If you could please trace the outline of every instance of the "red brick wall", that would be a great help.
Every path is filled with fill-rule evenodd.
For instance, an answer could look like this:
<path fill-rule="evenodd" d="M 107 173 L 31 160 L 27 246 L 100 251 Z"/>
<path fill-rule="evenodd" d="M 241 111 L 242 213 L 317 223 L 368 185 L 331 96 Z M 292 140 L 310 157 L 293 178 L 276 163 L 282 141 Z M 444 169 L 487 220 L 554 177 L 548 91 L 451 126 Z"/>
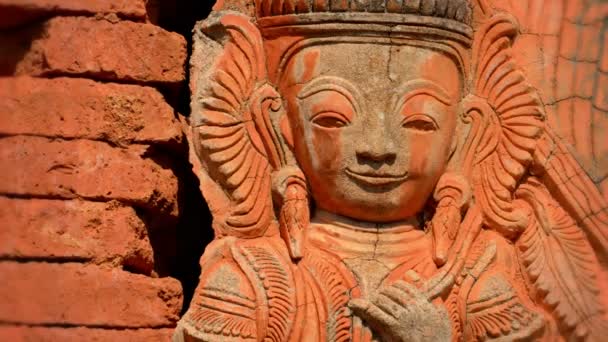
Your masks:
<path fill-rule="evenodd" d="M 186 145 L 176 107 L 184 87 L 187 44 L 183 36 L 155 25 L 158 8 L 141 0 L 0 0 L 0 240 L 0 341 L 168 341 L 182 309 L 183 291 L 179 281 L 171 277 L 179 249 L 176 230 L 183 220 L 183 171 L 188 170 Z"/>

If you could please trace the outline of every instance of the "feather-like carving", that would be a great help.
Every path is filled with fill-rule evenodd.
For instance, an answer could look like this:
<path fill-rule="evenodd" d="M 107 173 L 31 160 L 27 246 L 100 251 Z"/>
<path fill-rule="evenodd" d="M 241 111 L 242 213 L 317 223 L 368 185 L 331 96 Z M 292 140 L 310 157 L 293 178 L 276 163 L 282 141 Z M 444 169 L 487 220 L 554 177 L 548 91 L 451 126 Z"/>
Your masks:
<path fill-rule="evenodd" d="M 550 128 L 546 128 L 546 133 L 540 141 L 534 156 L 534 164 L 535 173 L 548 187 L 553 197 L 557 199 L 561 205 L 584 231 L 602 264 L 608 263 L 608 206 L 602 197 L 601 193 L 567 148 Z"/>
<path fill-rule="evenodd" d="M 256 272 L 256 275 L 266 291 L 266 295 L 268 306 L 268 312 L 267 325 L 264 340 L 266 342 L 284 342 L 289 335 L 295 314 L 295 289 L 293 285 L 293 280 L 289 272 L 281 262 L 277 259 L 276 252 L 265 249 L 267 248 L 250 245 L 241 247 L 242 253 Z"/>
<path fill-rule="evenodd" d="M 522 72 L 512 57 L 512 43 L 517 31 L 517 26 L 512 17 L 505 14 L 496 14 L 491 18 L 477 31 L 473 49 L 473 63 L 475 67 L 472 77 L 472 94 L 469 98 L 469 111 L 465 119 L 470 121 L 473 126 L 466 147 L 465 165 L 471 165 L 471 175 L 476 200 L 481 207 L 486 224 L 510 238 L 516 237 L 527 225 L 527 216 L 513 204 L 512 195 L 529 164 L 544 127 L 544 111 L 540 100 L 535 90 L 526 83 Z"/>
<path fill-rule="evenodd" d="M 529 278 L 543 301 L 567 330 L 578 338 L 586 338 L 593 341 L 600 340 L 608 334 L 608 324 L 603 302 L 601 297 L 598 276 L 600 268 L 596 255 L 584 232 L 570 216 L 551 195 L 547 189 L 536 178 L 531 178 L 517 190 L 517 196 L 528 203 L 534 211 L 534 218 L 517 243 L 520 256 Z"/>
<path fill-rule="evenodd" d="M 503 293 L 495 298 L 484 302 L 471 303 L 467 312 L 467 322 L 465 332 L 468 340 L 477 341 L 484 341 L 507 336 L 509 341 L 521 341 L 528 340 L 532 337 L 538 338 L 539 333 L 542 332 L 543 323 L 540 315 L 530 311 L 519 302 L 513 294 L 509 293 Z"/>
<path fill-rule="evenodd" d="M 325 256 L 315 253 L 307 253 L 304 264 L 314 277 L 326 295 L 328 316 L 327 319 L 327 336 L 329 341 L 342 342 L 350 341 L 351 336 L 351 318 L 347 308 L 347 304 L 350 298 L 350 289 L 337 267 L 323 258 Z"/>
<path fill-rule="evenodd" d="M 498 9 L 511 12 L 517 19 L 526 38 L 516 40 L 514 44 L 517 59 L 521 62 L 526 72 L 531 75 L 530 82 L 541 91 L 542 97 L 551 126 L 561 138 L 570 145 L 577 159 L 595 183 L 603 184 L 604 198 L 608 200 L 608 140 L 605 133 L 608 127 L 608 98 L 604 95 L 608 84 L 608 50 L 606 46 L 606 38 L 608 34 L 608 4 L 604 1 L 574 0 L 493 0 L 492 5 Z"/>
<path fill-rule="evenodd" d="M 254 320 L 250 318 L 246 318 L 239 316 L 231 315 L 221 311 L 207 308 L 200 308 L 190 317 L 188 317 L 189 322 L 195 322 L 194 326 L 196 326 L 199 331 L 216 337 L 215 341 L 222 341 L 228 336 L 230 336 L 244 340 L 255 341 L 256 333 L 256 324 Z M 200 322 L 204 322 L 204 324 L 197 324 Z"/>
<path fill-rule="evenodd" d="M 222 217 L 216 220 L 221 228 L 220 235 L 228 235 L 244 237 L 255 237 L 263 234 L 273 216 L 270 192 L 270 172 L 280 165 L 280 157 L 275 147 L 277 139 L 270 123 L 269 111 L 277 111 L 280 106 L 279 94 L 266 81 L 266 73 L 262 38 L 258 28 L 246 17 L 235 14 L 227 14 L 206 22 L 202 30 L 215 41 L 223 45 L 222 51 L 206 76 L 198 80 L 193 105 L 193 120 L 195 147 L 203 165 L 224 190 L 231 201 L 231 209 Z"/>
<path fill-rule="evenodd" d="M 196 294 L 196 298 L 191 305 L 191 309 L 184 317 L 184 321 L 188 324 L 196 328 L 199 332 L 207 335 L 205 340 L 220 341 L 228 337 L 238 338 L 244 340 L 255 340 L 257 332 L 256 329 L 255 315 L 256 311 L 255 302 L 249 298 L 221 289 L 214 289 L 206 287 Z"/>

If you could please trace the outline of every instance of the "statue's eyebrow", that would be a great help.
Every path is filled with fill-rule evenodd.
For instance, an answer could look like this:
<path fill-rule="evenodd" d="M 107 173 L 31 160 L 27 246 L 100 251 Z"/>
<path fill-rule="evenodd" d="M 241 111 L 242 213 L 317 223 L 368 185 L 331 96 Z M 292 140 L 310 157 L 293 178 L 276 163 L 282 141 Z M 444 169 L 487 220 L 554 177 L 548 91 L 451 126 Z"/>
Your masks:
<path fill-rule="evenodd" d="M 395 104 L 394 108 L 397 110 L 411 98 L 418 95 L 422 94 L 431 96 L 446 105 L 452 104 L 452 100 L 448 94 L 448 91 L 440 85 L 429 80 L 423 79 L 414 79 L 416 80 L 411 80 L 403 84 L 395 90 L 395 98 L 393 102 Z"/>
<path fill-rule="evenodd" d="M 345 79 L 333 76 L 322 76 L 314 79 L 306 84 L 297 95 L 298 99 L 304 99 L 313 95 L 321 91 L 329 90 L 337 92 L 344 96 L 352 105 L 356 112 L 360 112 L 360 107 L 355 98 L 361 98 L 360 93 L 355 86 L 346 80 Z"/>

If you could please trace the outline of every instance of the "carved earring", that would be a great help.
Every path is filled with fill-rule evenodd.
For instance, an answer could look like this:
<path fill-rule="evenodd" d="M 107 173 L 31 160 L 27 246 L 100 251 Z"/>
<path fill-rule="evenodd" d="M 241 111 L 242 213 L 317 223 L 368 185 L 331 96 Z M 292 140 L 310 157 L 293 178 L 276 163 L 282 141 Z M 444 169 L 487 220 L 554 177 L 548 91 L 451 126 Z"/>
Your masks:
<path fill-rule="evenodd" d="M 289 166 L 281 169 L 273 175 L 273 192 L 279 205 L 279 226 L 280 234 L 287 246 L 290 256 L 293 260 L 297 260 L 301 258 L 303 252 L 301 248 L 304 229 L 309 225 L 310 219 L 310 213 L 308 197 L 308 189 L 304 174 L 298 167 Z"/>
<path fill-rule="evenodd" d="M 437 266 L 442 266 L 447 262 L 448 252 L 452 244 L 456 237 L 462 218 L 463 211 L 466 210 L 471 199 L 471 189 L 468 181 L 461 175 L 456 173 L 448 172 L 442 175 L 435 189 L 434 198 L 437 203 L 436 211 L 431 221 L 431 229 L 433 236 L 433 259 Z"/>

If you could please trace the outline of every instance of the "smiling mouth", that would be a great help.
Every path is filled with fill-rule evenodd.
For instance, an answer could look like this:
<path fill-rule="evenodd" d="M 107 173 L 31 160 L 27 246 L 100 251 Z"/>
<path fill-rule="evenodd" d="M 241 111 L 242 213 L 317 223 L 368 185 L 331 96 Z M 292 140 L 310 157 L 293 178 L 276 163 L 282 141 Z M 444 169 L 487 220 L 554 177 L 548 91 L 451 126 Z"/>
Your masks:
<path fill-rule="evenodd" d="M 408 173 L 406 172 L 402 174 L 392 174 L 373 172 L 357 172 L 347 168 L 345 172 L 348 176 L 358 182 L 366 184 L 366 185 L 379 186 L 395 185 L 403 182 L 407 179 Z"/>

